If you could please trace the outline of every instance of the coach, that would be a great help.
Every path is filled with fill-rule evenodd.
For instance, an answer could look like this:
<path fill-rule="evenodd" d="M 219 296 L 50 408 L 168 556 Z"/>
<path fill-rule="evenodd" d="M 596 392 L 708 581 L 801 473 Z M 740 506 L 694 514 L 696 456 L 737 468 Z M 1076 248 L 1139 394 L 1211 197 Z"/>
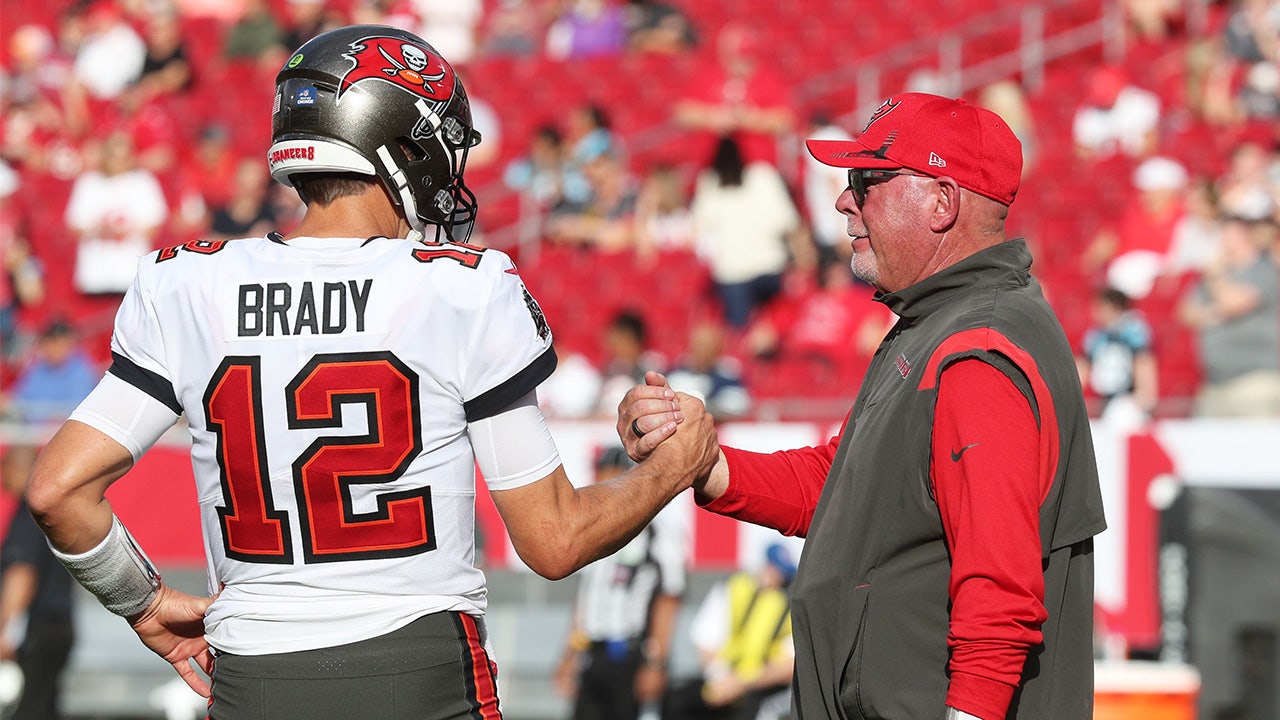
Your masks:
<path fill-rule="evenodd" d="M 1031 257 L 1025 242 L 1006 238 L 1004 224 L 1021 176 L 1021 145 L 997 115 L 959 100 L 909 92 L 883 102 L 857 141 L 809 141 L 808 149 L 822 163 L 849 169 L 849 185 L 836 200 L 852 240 L 854 274 L 879 290 L 878 298 L 901 318 L 879 347 L 841 433 L 824 445 L 762 455 L 723 446 L 714 470 L 694 488 L 706 509 L 808 538 L 792 591 L 796 654 L 794 709 L 799 718 L 946 718 L 1087 720 L 1092 717 L 1093 537 L 1105 528 L 1089 425 L 1069 343 L 1030 271 Z M 665 379 L 652 373 L 620 405 L 619 430 L 633 457 L 642 458 L 669 434 L 672 414 L 659 398 Z"/>

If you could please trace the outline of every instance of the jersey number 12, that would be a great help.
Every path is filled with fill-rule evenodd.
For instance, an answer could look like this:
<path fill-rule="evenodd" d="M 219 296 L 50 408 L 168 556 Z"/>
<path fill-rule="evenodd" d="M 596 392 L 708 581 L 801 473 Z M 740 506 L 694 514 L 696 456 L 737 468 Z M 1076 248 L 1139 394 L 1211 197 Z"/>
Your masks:
<path fill-rule="evenodd" d="M 340 428 L 343 405 L 362 405 L 368 417 L 365 436 L 331 436 L 318 438 L 291 464 L 304 561 L 309 563 L 410 556 L 436 548 L 429 487 L 379 494 L 374 512 L 356 513 L 349 493 L 353 484 L 388 483 L 401 476 L 421 450 L 418 376 L 390 352 L 316 354 L 285 388 L 289 429 Z M 260 356 L 226 357 L 207 386 L 203 404 L 210 429 L 216 434 L 224 504 L 218 510 L 226 556 L 246 562 L 290 564 L 294 562 L 290 514 L 275 507 L 270 491 L 263 419 Z"/>

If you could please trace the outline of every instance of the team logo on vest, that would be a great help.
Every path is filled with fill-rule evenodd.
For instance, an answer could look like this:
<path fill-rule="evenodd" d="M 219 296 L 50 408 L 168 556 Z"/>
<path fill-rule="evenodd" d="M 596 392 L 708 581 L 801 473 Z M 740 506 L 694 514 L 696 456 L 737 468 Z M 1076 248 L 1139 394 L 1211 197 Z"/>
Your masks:
<path fill-rule="evenodd" d="M 355 83 L 378 80 L 393 84 L 413 94 L 435 101 L 447 101 L 453 94 L 456 80 L 452 69 L 442 58 L 425 48 L 390 37 L 371 37 L 352 43 L 345 57 L 354 62 L 354 66 L 344 75 L 339 87 L 338 97 Z"/>
<path fill-rule="evenodd" d="M 903 379 L 907 378 L 911 370 L 911 364 L 904 354 L 900 354 L 895 360 L 895 365 Z"/>

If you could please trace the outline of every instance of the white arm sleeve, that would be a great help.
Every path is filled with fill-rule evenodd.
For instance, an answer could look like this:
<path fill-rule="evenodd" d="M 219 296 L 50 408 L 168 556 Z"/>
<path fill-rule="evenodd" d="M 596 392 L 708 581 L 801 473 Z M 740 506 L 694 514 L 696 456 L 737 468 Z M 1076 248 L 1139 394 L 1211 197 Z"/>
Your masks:
<path fill-rule="evenodd" d="M 179 416 L 168 407 L 140 389 L 108 372 L 95 388 L 68 418 L 87 424 L 113 439 L 129 450 L 135 462 L 172 426 Z"/>
<path fill-rule="evenodd" d="M 535 393 L 531 391 L 507 409 L 492 416 L 468 423 L 468 429 L 479 468 L 491 490 L 508 490 L 528 484 L 546 477 L 560 465 L 558 450 L 538 406 Z"/>

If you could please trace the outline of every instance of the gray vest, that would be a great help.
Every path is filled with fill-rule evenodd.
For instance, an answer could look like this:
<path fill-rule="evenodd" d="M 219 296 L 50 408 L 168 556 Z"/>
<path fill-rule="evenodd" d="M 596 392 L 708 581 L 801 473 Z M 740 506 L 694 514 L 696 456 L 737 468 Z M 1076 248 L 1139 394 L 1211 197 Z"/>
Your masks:
<path fill-rule="evenodd" d="M 1029 273 L 1030 255 L 1023 241 L 1009 241 L 979 253 L 915 285 L 880 299 L 902 317 L 877 352 L 865 377 L 815 513 L 793 591 L 793 622 L 796 646 L 795 707 L 798 718 L 921 720 L 942 717 L 947 687 L 950 564 L 939 513 L 930 489 L 930 445 L 938 376 L 948 363 L 966 357 L 979 357 L 1008 375 L 1030 401 L 1040 421 L 1042 470 L 1054 478 L 1039 515 L 1048 619 L 1042 627 L 1043 643 L 1031 651 L 1007 717 L 1028 720 L 1089 720 L 1092 716 L 1093 536 L 1105 528 L 1090 430 L 1071 349 L 1058 322 Z"/>

